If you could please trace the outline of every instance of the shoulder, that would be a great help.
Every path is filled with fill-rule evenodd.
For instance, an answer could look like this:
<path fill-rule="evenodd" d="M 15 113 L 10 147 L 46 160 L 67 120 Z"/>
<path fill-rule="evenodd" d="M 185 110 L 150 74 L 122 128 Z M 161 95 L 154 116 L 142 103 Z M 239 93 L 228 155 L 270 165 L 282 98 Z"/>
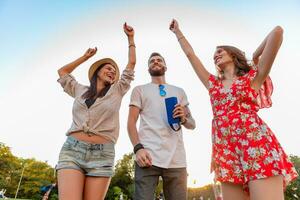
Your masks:
<path fill-rule="evenodd" d="M 176 86 L 172 84 L 167 84 L 168 87 L 173 89 L 176 90 L 182 90 L 183 92 L 183 88 L 182 88 L 178 86 Z"/>
<path fill-rule="evenodd" d="M 179 86 L 176 86 L 171 84 L 167 84 L 168 87 L 172 90 L 179 93 L 184 94 L 185 94 L 185 92 L 183 88 Z"/>
<path fill-rule="evenodd" d="M 149 84 L 145 84 L 143 85 L 139 85 L 135 86 L 132 90 L 132 94 L 138 94 L 136 93 L 141 94 L 143 93 L 141 92 L 148 90 L 146 89 L 150 87 Z"/>
<path fill-rule="evenodd" d="M 151 86 L 149 83 L 148 84 L 138 85 L 133 88 L 133 90 L 142 90 L 147 88 Z"/>
<path fill-rule="evenodd" d="M 208 85 L 208 89 L 210 90 L 211 89 L 218 84 L 220 79 L 218 79 L 220 78 L 212 74 L 209 74 Z"/>

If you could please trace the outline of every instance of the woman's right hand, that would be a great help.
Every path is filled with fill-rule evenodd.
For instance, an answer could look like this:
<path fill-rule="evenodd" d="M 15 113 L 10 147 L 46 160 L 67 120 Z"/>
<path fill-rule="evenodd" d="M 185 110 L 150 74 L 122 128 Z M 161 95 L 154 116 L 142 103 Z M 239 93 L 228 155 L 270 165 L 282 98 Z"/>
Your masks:
<path fill-rule="evenodd" d="M 96 54 L 97 50 L 97 47 L 93 48 L 89 48 L 84 54 L 84 58 L 88 59 Z"/>
<path fill-rule="evenodd" d="M 179 30 L 179 26 L 177 21 L 174 19 L 173 19 L 170 24 L 169 28 L 172 32 L 176 34 Z"/>

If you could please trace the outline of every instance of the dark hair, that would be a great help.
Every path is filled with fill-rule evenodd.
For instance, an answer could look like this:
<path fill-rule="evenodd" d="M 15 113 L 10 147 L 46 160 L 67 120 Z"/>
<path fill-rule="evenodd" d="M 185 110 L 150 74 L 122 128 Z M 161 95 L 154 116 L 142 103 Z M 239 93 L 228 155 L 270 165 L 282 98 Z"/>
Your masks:
<path fill-rule="evenodd" d="M 250 71 L 251 67 L 248 63 L 246 58 L 244 52 L 237 48 L 236 47 L 224 45 L 225 46 L 217 46 L 217 48 L 221 48 L 225 50 L 232 58 L 236 69 L 236 75 L 238 76 L 242 76 L 246 74 Z"/>
<path fill-rule="evenodd" d="M 162 55 L 156 52 L 153 52 L 150 56 L 148 60 L 148 64 L 149 66 L 150 59 L 155 56 L 157 56 L 161 57 L 164 63 L 166 64 L 165 60 L 163 56 L 160 56 Z"/>
<path fill-rule="evenodd" d="M 111 86 L 111 84 L 106 85 L 98 94 L 97 91 L 97 76 L 99 71 L 108 63 L 103 63 L 105 64 L 100 65 L 94 73 L 91 79 L 90 80 L 90 87 L 88 89 L 82 96 L 84 99 L 95 99 L 99 97 L 104 97 L 110 88 Z"/>

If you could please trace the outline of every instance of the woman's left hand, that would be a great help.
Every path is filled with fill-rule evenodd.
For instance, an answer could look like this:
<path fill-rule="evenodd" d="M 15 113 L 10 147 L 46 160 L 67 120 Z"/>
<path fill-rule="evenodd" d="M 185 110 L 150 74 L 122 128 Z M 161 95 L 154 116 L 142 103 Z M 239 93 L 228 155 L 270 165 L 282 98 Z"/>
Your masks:
<path fill-rule="evenodd" d="M 124 31 L 128 37 L 133 37 L 134 35 L 134 30 L 131 26 L 127 25 L 126 21 L 123 26 Z"/>
<path fill-rule="evenodd" d="M 179 104 L 176 104 L 174 109 L 173 112 L 173 118 L 177 118 L 178 117 L 180 118 L 180 122 L 183 123 L 186 121 L 186 116 L 185 107 Z"/>

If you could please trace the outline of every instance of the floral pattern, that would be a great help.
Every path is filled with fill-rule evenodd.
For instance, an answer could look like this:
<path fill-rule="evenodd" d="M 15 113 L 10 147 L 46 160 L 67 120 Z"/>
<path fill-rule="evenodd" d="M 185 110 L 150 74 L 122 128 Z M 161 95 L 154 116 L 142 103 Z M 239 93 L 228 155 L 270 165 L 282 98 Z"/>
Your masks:
<path fill-rule="evenodd" d="M 261 102 L 259 96 L 261 91 L 257 93 L 250 85 L 251 81 L 255 76 L 257 70 L 251 70 L 245 75 L 237 78 L 232 84 L 230 88 L 225 88 L 220 80 L 216 76 L 210 75 L 209 80 L 209 91 L 214 117 L 212 123 L 212 155 L 211 170 L 215 171 L 216 181 L 227 182 L 231 182 L 237 184 L 242 184 L 246 190 L 249 181 L 283 174 L 285 187 L 291 181 L 296 178 L 298 174 L 271 130 L 261 118 L 257 115 L 257 111 L 261 108 Z"/>

